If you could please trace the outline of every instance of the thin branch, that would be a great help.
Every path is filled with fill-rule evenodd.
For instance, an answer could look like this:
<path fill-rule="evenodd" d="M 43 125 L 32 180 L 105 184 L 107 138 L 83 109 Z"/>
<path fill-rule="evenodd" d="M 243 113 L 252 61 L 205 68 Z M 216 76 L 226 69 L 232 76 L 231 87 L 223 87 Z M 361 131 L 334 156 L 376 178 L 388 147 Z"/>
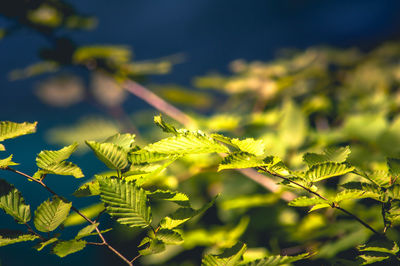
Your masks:
<path fill-rule="evenodd" d="M 28 223 L 24 222 L 24 224 L 27 228 L 28 231 L 33 234 L 37 236 L 42 240 L 45 240 L 45 238 L 41 235 L 35 231 L 34 230 Z"/>
<path fill-rule="evenodd" d="M 298 186 L 310 193 L 315 195 L 320 198 L 325 200 L 326 201 L 330 202 L 327 198 L 316 192 L 302 185 L 295 181 L 289 179 L 274 172 L 270 171 L 264 167 L 259 167 L 257 168 L 271 175 L 279 178 L 289 182 Z M 339 210 L 356 220 L 365 227 L 370 230 L 375 234 L 379 236 L 382 236 L 382 234 L 378 232 L 365 222 L 357 216 L 354 214 L 342 208 L 336 203 L 331 203 L 330 206 Z"/>
<path fill-rule="evenodd" d="M 132 263 L 143 255 L 139 254 L 133 258 L 130 262 L 131 263 Z"/>
<path fill-rule="evenodd" d="M 186 126 L 193 124 L 193 119 L 180 110 L 152 92 L 143 86 L 139 84 L 132 80 L 126 80 L 123 86 L 126 90 L 143 100 L 156 109 L 164 113 L 177 121 L 182 124 Z"/>
<path fill-rule="evenodd" d="M 93 225 L 96 225 L 95 229 L 103 244 L 101 245 L 104 245 L 123 260 L 129 265 L 132 266 L 132 265 L 131 261 L 130 261 L 108 243 L 97 226 L 95 221 L 93 221 L 85 215 L 79 211 L 76 207 L 72 206 L 71 205 L 71 209 L 79 215 L 89 223 Z M 4 169 L 15 173 L 25 177 L 31 181 L 35 182 L 39 184 L 52 194 L 57 197 L 61 198 L 60 196 L 45 184 L 42 180 L 38 179 L 36 179 L 24 173 L 10 167 L 7 167 Z"/>

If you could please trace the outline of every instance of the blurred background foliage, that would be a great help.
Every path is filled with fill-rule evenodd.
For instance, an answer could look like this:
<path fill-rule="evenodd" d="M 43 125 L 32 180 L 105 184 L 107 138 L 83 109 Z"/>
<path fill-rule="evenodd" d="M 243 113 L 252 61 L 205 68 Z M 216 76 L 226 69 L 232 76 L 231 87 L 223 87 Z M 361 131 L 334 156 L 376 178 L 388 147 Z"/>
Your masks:
<path fill-rule="evenodd" d="M 175 69 L 190 68 L 187 64 L 205 63 L 183 56 L 178 48 L 168 55 L 149 60 L 136 60 L 130 46 L 93 44 L 90 38 L 79 42 L 75 41 L 78 31 L 94 30 L 99 21 L 95 17 L 82 14 L 69 2 L 57 0 L 19 0 L 0 2 L 0 13 L 5 26 L 0 29 L 1 45 L 15 42 L 15 36 L 32 33 L 44 40 L 36 51 L 37 61 L 18 68 L 5 67 L 8 80 L 15 81 L 3 87 L 11 88 L 23 79 L 34 80 L 36 85 L 17 93 L 1 88 L 4 102 L 0 116 L 3 120 L 38 120 L 45 130 L 40 132 L 39 139 L 30 138 L 32 149 L 18 150 L 22 145 L 15 144 L 14 154 L 22 153 L 19 159 L 25 169 L 32 171 L 34 154 L 51 145 L 60 146 L 87 140 L 102 140 L 117 132 L 135 133 L 140 146 L 165 136 L 153 125 L 152 116 L 165 110 L 149 108 L 131 94 L 153 106 L 163 98 L 167 107 L 176 106 L 171 112 L 181 118 L 175 125 L 242 138 L 249 137 L 264 140 L 266 154 L 280 156 L 291 169 L 304 169 L 302 155 L 306 152 L 320 152 L 327 146 L 351 146 L 349 162 L 367 171 L 387 170 L 386 157 L 400 157 L 400 42 L 382 42 L 398 32 L 399 21 L 390 21 L 389 11 L 381 8 L 380 18 L 385 15 L 394 31 L 365 43 L 361 37 L 350 44 L 361 48 L 348 48 L 350 43 L 340 43 L 344 48 L 312 45 L 316 41 L 311 36 L 307 43 L 296 43 L 301 49 L 281 49 L 275 59 L 262 53 L 260 61 L 255 61 L 257 54 L 250 56 L 233 52 L 228 72 L 224 68 L 205 74 L 201 70 L 188 82 L 174 83 L 174 78 L 185 70 L 174 75 Z M 340 263 L 340 259 L 352 259 L 356 251 L 355 247 L 369 239 L 370 233 L 356 222 L 329 208 L 308 213 L 308 209 L 288 207 L 283 190 L 269 191 L 248 177 L 259 173 L 230 171 L 217 172 L 219 155 L 195 155 L 178 160 L 156 175 L 145 186 L 179 190 L 189 195 L 194 206 L 199 207 L 220 192 L 215 206 L 183 228 L 184 242 L 182 246 L 174 246 L 161 253 L 142 258 L 141 265 L 198 265 L 203 253 L 233 246 L 239 240 L 246 243 L 249 248 L 244 257 L 253 259 L 272 254 L 294 255 L 306 251 L 320 250 L 311 260 L 318 265 Z M 83 254 L 63 260 L 44 254 L 37 257 L 41 265 L 67 264 L 83 260 L 94 265 L 116 265 L 120 262 L 110 254 L 105 254 L 98 249 L 93 248 Z M 376 228 L 383 228 L 379 207 L 370 200 L 350 201 L 344 206 Z M 125 253 L 134 253 L 143 234 L 123 226 L 119 226 L 110 233 L 114 244 Z M 104 169 L 100 164 L 96 164 L 84 144 L 79 147 L 80 154 L 74 159 L 86 172 L 86 181 Z M 30 106 L 16 106 L 22 93 L 28 94 L 30 90 L 46 107 L 33 116 Z M 286 3 L 267 6 L 290 14 L 285 4 L 308 14 L 310 9 L 323 5 L 308 1 L 304 8 L 291 1 L 282 1 Z M 23 265 L 15 251 L 21 247 L 7 248 L 0 251 L 3 265 Z M 333 193 L 343 181 L 357 180 L 356 176 L 348 174 L 339 179 L 329 180 L 321 185 L 326 194 Z M 57 179 L 53 186 L 64 186 L 60 193 L 68 196 L 81 184 Z M 79 207 L 88 208 L 94 216 L 103 209 L 88 199 Z M 172 206 L 161 204 L 153 208 L 160 216 L 171 211 Z M 71 216 L 65 230 L 72 230 L 80 221 Z M 396 227 L 387 233 L 393 239 L 399 241 L 400 237 Z M 57 126 L 42 117 L 57 115 Z M 214 55 L 198 53 L 213 63 Z M 168 74 L 173 78 L 165 79 L 154 76 Z M 239 26 L 238 37 L 247 37 Z M 240 55 L 251 60 L 232 60 Z M 362 3 L 369 8 L 377 6 L 368 2 Z M 233 0 L 232 7 L 240 9 L 240 5 Z M 396 1 L 382 1 L 381 5 L 391 4 Z M 108 19 L 116 19 L 119 15 L 115 12 Z M 11 104 L 18 114 L 13 118 Z M 30 193 L 37 193 L 31 188 L 25 188 Z M 283 48 L 279 43 L 271 49 Z M 364 17 L 355 15 L 354 21 Z M 257 22 L 246 24 L 246 29 Z M 340 28 L 348 26 L 337 22 Z M 285 188 L 295 194 L 300 192 Z M 220 8 L 217 3 L 210 6 Z"/>

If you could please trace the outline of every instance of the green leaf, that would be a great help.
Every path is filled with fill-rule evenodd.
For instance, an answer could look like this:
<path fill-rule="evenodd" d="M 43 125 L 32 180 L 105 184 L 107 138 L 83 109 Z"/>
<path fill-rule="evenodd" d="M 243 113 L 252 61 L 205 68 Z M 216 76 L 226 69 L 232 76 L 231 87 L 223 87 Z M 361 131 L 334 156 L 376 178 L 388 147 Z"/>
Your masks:
<path fill-rule="evenodd" d="M 77 240 L 73 239 L 74 240 L 65 241 L 61 241 L 56 244 L 53 248 L 52 252 L 58 256 L 60 257 L 64 257 L 68 255 L 79 251 L 85 248 L 86 245 L 86 241 L 81 240 Z"/>
<path fill-rule="evenodd" d="M 161 228 L 170 229 L 172 229 L 184 223 L 192 218 L 197 215 L 201 214 L 213 205 L 217 197 L 218 196 L 214 197 L 212 201 L 206 204 L 201 208 L 197 210 L 195 210 L 191 208 L 185 207 L 177 209 L 174 213 L 169 216 L 164 217 L 160 222 L 160 224 Z"/>
<path fill-rule="evenodd" d="M 256 156 L 260 156 L 264 155 L 265 149 L 265 144 L 263 140 L 255 140 L 252 138 L 247 138 L 243 140 L 241 140 L 234 138 L 235 139 L 231 139 L 232 144 L 234 144 L 239 150 L 252 154 Z"/>
<path fill-rule="evenodd" d="M 77 149 L 78 145 L 77 143 L 72 143 L 74 144 L 65 147 L 59 150 L 54 151 L 52 150 L 47 150 L 41 151 L 38 155 L 36 159 L 37 167 L 45 169 L 49 166 L 58 164 L 64 161 L 70 157 L 73 152 Z"/>
<path fill-rule="evenodd" d="M 81 229 L 76 236 L 75 239 L 79 240 L 80 239 L 87 236 L 91 235 L 91 234 L 96 228 L 99 224 L 100 223 L 94 223 L 96 224 L 91 224 Z"/>
<path fill-rule="evenodd" d="M 3 144 L 0 144 L 0 151 L 5 151 L 6 150 Z"/>
<path fill-rule="evenodd" d="M 80 186 L 73 194 L 74 196 L 79 197 L 84 197 L 98 195 L 100 194 L 100 189 L 99 184 L 97 180 L 94 180 L 87 182 Z"/>
<path fill-rule="evenodd" d="M 34 224 L 37 229 L 42 232 L 50 232 L 54 230 L 61 224 L 65 221 L 69 213 L 72 203 L 66 203 L 58 197 L 53 197 L 52 201 L 49 199 L 44 202 L 39 206 L 35 212 Z"/>
<path fill-rule="evenodd" d="M 77 149 L 78 145 L 77 143 L 73 143 L 73 144 L 65 147 L 59 150 L 54 151 L 50 150 L 41 151 L 36 159 L 37 166 L 42 169 L 35 173 L 34 177 L 37 178 L 44 174 L 69 175 L 79 178 L 84 177 L 84 176 L 80 168 L 76 165 L 70 162 L 64 161 L 69 158 L 73 152 Z"/>
<path fill-rule="evenodd" d="M 296 256 L 280 256 L 282 255 L 269 256 L 262 259 L 260 259 L 239 265 L 248 266 L 273 266 L 284 265 L 304 259 L 311 257 L 310 253 L 304 253 Z"/>
<path fill-rule="evenodd" d="M 300 108 L 292 101 L 286 101 L 284 105 L 282 110 L 283 116 L 279 125 L 279 129 L 278 133 L 280 138 L 281 143 L 287 147 L 291 148 L 295 148 L 300 146 L 304 141 L 306 137 L 308 124 L 306 117 Z"/>
<path fill-rule="evenodd" d="M 105 209 L 103 203 L 96 203 L 80 210 L 80 212 L 89 218 L 93 218 L 100 214 Z M 67 218 L 64 223 L 64 226 L 73 226 L 81 224 L 88 222 L 87 221 L 77 213 L 73 212 Z"/>
<path fill-rule="evenodd" d="M 377 252 L 388 253 L 394 255 L 395 255 L 400 251 L 399 247 L 396 242 L 389 240 L 384 239 L 386 240 L 378 240 L 372 241 L 364 245 L 361 245 L 356 248 L 361 252 Z"/>
<path fill-rule="evenodd" d="M 310 169 L 305 172 L 305 177 L 308 181 L 313 182 L 321 181 L 322 180 L 337 176 L 343 175 L 350 172 L 354 170 L 354 167 L 346 163 L 338 163 L 326 162 L 328 163 L 324 163 L 311 166 Z"/>
<path fill-rule="evenodd" d="M 382 198 L 382 195 L 374 192 L 369 191 L 365 191 L 357 189 L 346 189 L 336 194 L 334 201 L 338 203 L 345 200 L 361 199 L 366 198 L 371 198 L 376 199 L 378 200 Z"/>
<path fill-rule="evenodd" d="M 70 175 L 76 177 L 74 178 L 79 178 L 84 177 L 84 176 L 81 170 L 78 166 L 73 163 L 65 161 L 64 161 L 57 164 L 53 164 L 48 166 L 44 169 L 42 169 L 36 172 L 33 177 L 35 178 L 39 178 L 44 174 L 67 175 Z"/>
<path fill-rule="evenodd" d="M 164 200 L 173 202 L 181 206 L 186 207 L 190 207 L 189 197 L 185 194 L 180 192 L 175 192 L 167 190 L 162 190 L 158 189 L 158 190 L 152 192 L 146 191 L 146 193 L 148 198 L 154 200 Z"/>
<path fill-rule="evenodd" d="M 93 141 L 86 141 L 86 143 L 94 152 L 97 158 L 107 165 L 110 169 L 121 170 L 127 167 L 128 164 L 127 153 L 124 149 L 112 143 L 101 143 Z"/>
<path fill-rule="evenodd" d="M 165 244 L 160 240 L 156 238 L 155 239 L 151 239 L 148 243 L 149 243 L 147 247 L 143 249 L 139 250 L 139 253 L 144 256 L 147 255 L 159 253 L 165 250 Z"/>
<path fill-rule="evenodd" d="M 8 183 L 4 180 L 0 179 L 0 208 L 4 210 L 8 214 L 12 216 L 18 223 L 27 223 L 31 219 L 30 206 L 25 203 L 23 198 L 20 192 L 12 185 Z"/>
<path fill-rule="evenodd" d="M 128 151 L 130 150 L 135 140 L 135 136 L 136 135 L 127 133 L 123 134 L 118 133 L 106 139 L 103 143 L 111 143 L 116 145 L 122 148 L 123 150 Z"/>
<path fill-rule="evenodd" d="M 167 123 L 163 120 L 161 115 L 157 115 L 159 116 L 154 116 L 154 123 L 161 128 L 164 132 L 168 133 L 179 134 L 178 130 L 173 126 Z"/>
<path fill-rule="evenodd" d="M 0 247 L 3 246 L 16 243 L 28 241 L 32 241 L 40 237 L 37 236 L 32 234 L 27 234 L 19 231 L 5 230 L 1 230 L 0 233 Z"/>
<path fill-rule="evenodd" d="M 390 258 L 390 256 L 386 256 L 382 254 L 382 255 L 375 256 L 371 255 L 364 254 L 360 255 L 359 254 L 359 258 L 363 261 L 361 261 L 361 265 L 366 265 L 378 262 L 383 261 Z"/>
<path fill-rule="evenodd" d="M 398 177 L 400 176 L 400 159 L 393 158 L 389 158 L 388 157 L 387 162 L 389 169 L 390 172 L 393 176 Z"/>
<path fill-rule="evenodd" d="M 40 251 L 45 247 L 59 240 L 57 239 L 59 238 L 50 238 L 49 240 L 41 242 L 36 245 L 35 246 L 34 248 L 38 251 Z"/>
<path fill-rule="evenodd" d="M 1 121 L 0 124 L 0 141 L 2 141 L 6 139 L 15 138 L 23 135 L 30 134 L 36 132 L 36 128 L 37 122 L 31 123 L 23 122 L 25 123 L 18 123 L 7 121 Z"/>
<path fill-rule="evenodd" d="M 234 169 L 249 168 L 262 166 L 267 164 L 262 160 L 263 159 L 258 158 L 251 154 L 246 152 L 235 152 L 231 153 L 223 159 L 218 168 L 218 172 L 219 171 L 226 169 Z"/>
<path fill-rule="evenodd" d="M 229 149 L 224 145 L 215 141 L 214 139 L 206 135 L 202 131 L 195 132 L 185 131 L 178 135 L 171 137 L 163 139 L 155 143 L 147 145 L 142 149 L 151 152 L 155 152 L 167 154 L 175 154 L 180 155 L 191 154 L 221 152 L 229 152 Z"/>
<path fill-rule="evenodd" d="M 318 204 L 325 204 L 325 203 L 329 204 L 329 202 L 323 199 L 315 197 L 316 198 L 310 198 L 306 196 L 302 196 L 293 200 L 288 203 L 289 206 L 302 207 L 310 206 Z"/>
<path fill-rule="evenodd" d="M 387 171 L 383 170 L 378 170 L 370 173 L 364 174 L 361 175 L 363 176 L 380 187 L 381 187 L 385 188 L 390 187 L 392 182 L 391 177 Z"/>
<path fill-rule="evenodd" d="M 350 182 L 340 185 L 345 188 L 350 193 L 348 196 L 344 195 L 348 192 L 344 192 L 343 196 L 339 196 L 339 197 L 343 197 L 342 201 L 346 198 L 350 199 L 352 196 L 350 194 L 354 192 L 354 197 L 360 198 L 372 198 L 377 200 L 382 201 L 384 197 L 384 194 L 379 187 L 378 187 L 374 184 L 362 182 Z M 338 197 L 338 195 L 336 200 L 340 199 Z M 356 195 L 359 194 L 358 196 Z"/>
<path fill-rule="evenodd" d="M 0 169 L 3 168 L 3 169 L 9 166 L 18 165 L 18 163 L 12 162 L 12 159 L 13 155 L 11 155 L 5 159 L 0 160 Z"/>
<path fill-rule="evenodd" d="M 225 200 L 221 202 L 221 208 L 227 210 L 231 209 L 244 208 L 250 208 L 264 206 L 270 206 L 275 203 L 280 199 L 279 195 L 274 193 L 269 193 L 265 194 L 256 194 L 246 195 L 234 197 L 235 198 Z"/>
<path fill-rule="evenodd" d="M 134 183 L 119 179 L 100 176 L 96 176 L 100 186 L 101 200 L 105 203 L 107 212 L 121 224 L 125 224 L 131 227 L 139 227 L 143 228 L 149 226 L 151 221 L 151 215 L 150 208 L 146 194 L 144 190 L 134 185 Z"/>
<path fill-rule="evenodd" d="M 345 146 L 347 147 L 342 147 L 338 148 L 332 147 L 325 149 L 324 154 L 308 153 L 304 154 L 303 159 L 306 163 L 310 166 L 323 163 L 330 162 L 342 163 L 345 162 L 348 156 L 351 152 L 349 146 Z"/>
<path fill-rule="evenodd" d="M 177 245 L 182 243 L 183 241 L 183 239 L 180 233 L 174 230 L 166 229 L 159 229 L 161 230 L 157 231 L 156 238 L 160 240 L 164 243 L 166 244 Z"/>
<path fill-rule="evenodd" d="M 246 244 L 241 243 L 237 243 L 237 244 L 230 248 L 225 250 L 222 254 L 218 255 L 205 255 L 202 260 L 202 265 L 205 266 L 233 266 L 238 265 L 238 264 L 247 248 Z"/>
<path fill-rule="evenodd" d="M 151 163 L 164 160 L 169 159 L 175 156 L 175 155 L 159 153 L 157 152 L 151 152 L 144 150 L 137 150 L 139 151 L 130 152 L 128 155 L 128 160 L 133 164 Z"/>

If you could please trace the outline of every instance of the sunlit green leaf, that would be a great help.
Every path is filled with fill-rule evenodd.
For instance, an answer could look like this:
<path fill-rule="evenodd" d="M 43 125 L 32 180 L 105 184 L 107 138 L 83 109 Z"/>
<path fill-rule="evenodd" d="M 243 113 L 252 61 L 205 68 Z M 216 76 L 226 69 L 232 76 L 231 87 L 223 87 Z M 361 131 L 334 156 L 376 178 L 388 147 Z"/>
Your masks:
<path fill-rule="evenodd" d="M 17 231 L 5 230 L 0 230 L 0 247 L 3 246 L 16 243 L 35 240 L 39 238 L 38 236 Z"/>
<path fill-rule="evenodd" d="M 65 241 L 61 241 L 56 244 L 53 248 L 52 252 L 58 256 L 60 257 L 64 257 L 68 255 L 79 251 L 85 248 L 86 245 L 86 241 L 81 240 L 77 240 L 73 239 L 74 240 Z"/>
<path fill-rule="evenodd" d="M 4 210 L 4 212 L 10 215 L 19 223 L 27 223 L 31 219 L 30 206 L 25 203 L 23 198 L 20 192 L 12 185 L 11 185 L 4 180 L 0 179 L 0 208 Z"/>
<path fill-rule="evenodd" d="M 225 250 L 222 254 L 218 255 L 205 255 L 202 260 L 202 265 L 205 266 L 218 266 L 222 265 L 227 266 L 233 266 L 238 265 L 244 252 L 246 251 L 247 247 L 244 243 L 239 243 L 234 246 L 230 248 Z"/>
<path fill-rule="evenodd" d="M 69 213 L 72 203 L 66 203 L 58 197 L 54 197 L 52 201 L 49 199 L 44 202 L 39 206 L 35 212 L 34 222 L 36 229 L 42 232 L 50 232 L 54 230 L 61 224 L 65 221 Z"/>
<path fill-rule="evenodd" d="M 305 253 L 295 256 L 283 256 L 279 255 L 273 256 L 269 256 L 265 258 L 246 263 L 240 264 L 238 265 L 249 266 L 271 266 L 286 265 L 290 263 L 305 259 L 311 257 L 310 253 Z"/>
<path fill-rule="evenodd" d="M 319 181 L 333 177 L 343 175 L 350 172 L 354 170 L 354 167 L 349 165 L 350 164 L 342 163 L 338 163 L 326 162 L 328 163 L 324 163 L 311 166 L 309 170 L 306 171 L 305 175 L 306 179 L 312 182 L 316 182 Z"/>
<path fill-rule="evenodd" d="M 164 200 L 173 202 L 183 207 L 190 207 L 189 197 L 185 194 L 180 192 L 175 192 L 166 190 L 162 190 L 158 189 L 158 190 L 151 192 L 146 192 L 147 196 L 150 200 Z"/>
<path fill-rule="evenodd" d="M 2 141 L 6 139 L 15 138 L 23 135 L 30 134 L 36 132 L 36 128 L 37 122 L 31 123 L 26 122 L 22 123 L 18 123 L 7 121 L 1 121 L 0 124 L 0 141 Z"/>
<path fill-rule="evenodd" d="M 112 143 L 101 143 L 93 141 L 86 141 L 86 143 L 94 152 L 97 158 L 107 165 L 106 166 L 112 169 L 121 170 L 128 166 L 127 152 L 117 145 Z"/>
<path fill-rule="evenodd" d="M 50 238 L 49 240 L 41 242 L 36 245 L 35 246 L 34 248 L 38 251 L 40 251 L 47 246 L 50 245 L 55 242 L 58 241 L 58 238 L 53 237 L 55 238 Z"/>
<path fill-rule="evenodd" d="M 317 197 L 311 198 L 305 196 L 301 196 L 289 202 L 289 206 L 302 207 L 310 206 L 318 204 L 324 204 L 328 203 L 328 204 L 330 203 L 325 200 Z"/>
<path fill-rule="evenodd" d="M 127 181 L 115 178 L 108 178 L 100 176 L 96 176 L 100 186 L 101 199 L 105 203 L 107 212 L 121 224 L 125 224 L 131 227 L 141 227 L 143 228 L 149 226 L 151 221 L 151 215 L 150 208 L 146 194 L 144 190 Z"/>
<path fill-rule="evenodd" d="M 11 155 L 5 159 L 1 159 L 0 162 L 0 169 L 3 168 L 5 168 L 9 166 L 18 165 L 18 163 L 13 162 L 12 159 L 13 155 Z"/>

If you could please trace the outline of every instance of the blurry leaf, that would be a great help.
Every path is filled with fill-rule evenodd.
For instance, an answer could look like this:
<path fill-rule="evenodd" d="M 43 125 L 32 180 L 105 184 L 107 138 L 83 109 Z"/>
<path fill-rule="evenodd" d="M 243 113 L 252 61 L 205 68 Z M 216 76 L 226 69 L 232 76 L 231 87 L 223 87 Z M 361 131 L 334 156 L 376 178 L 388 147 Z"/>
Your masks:
<path fill-rule="evenodd" d="M 50 238 L 49 240 L 41 242 L 36 245 L 35 246 L 34 248 L 38 251 L 40 251 L 45 247 L 59 240 L 57 239 L 59 238 Z"/>
<path fill-rule="evenodd" d="M 128 151 L 132 148 L 131 147 L 135 140 L 135 136 L 136 135 L 127 133 L 123 134 L 118 133 L 106 139 L 103 143 L 111 143 L 116 145 L 127 151 Z"/>
<path fill-rule="evenodd" d="M 125 151 L 120 147 L 115 144 L 111 143 L 100 143 L 93 141 L 86 141 L 86 143 L 94 152 L 97 158 L 105 164 L 108 168 L 112 169 L 121 170 L 128 166 L 127 152 Z"/>
<path fill-rule="evenodd" d="M 5 230 L 1 230 L 0 233 L 0 247 L 3 246 L 16 243 L 28 241 L 32 241 L 39 238 L 38 236 L 32 234 L 28 234 L 21 232 L 17 231 Z"/>
<path fill-rule="evenodd" d="M 284 145 L 290 148 L 295 148 L 300 146 L 304 142 L 307 132 L 307 121 L 305 116 L 295 103 L 291 101 L 287 101 L 284 105 L 282 110 L 283 116 L 280 122 L 279 127 L 279 134 L 280 138 Z"/>
<path fill-rule="evenodd" d="M 34 222 L 36 229 L 42 232 L 50 232 L 54 230 L 61 224 L 65 221 L 69 213 L 72 203 L 66 203 L 58 197 L 54 197 L 52 201 L 49 199 L 44 202 L 39 206 L 35 212 Z"/>
<path fill-rule="evenodd" d="M 264 206 L 269 206 L 275 203 L 279 200 L 279 195 L 278 195 L 270 193 L 266 194 L 256 194 L 239 196 L 232 198 L 234 199 L 225 200 L 221 202 L 221 207 L 226 210 L 240 208 L 250 208 Z"/>
<path fill-rule="evenodd" d="M 400 175 L 400 159 L 393 158 L 389 158 L 388 157 L 387 162 L 389 169 L 390 173 L 394 176 L 399 177 Z"/>
<path fill-rule="evenodd" d="M 365 174 L 367 175 L 363 174 L 361 175 L 363 176 L 380 187 L 388 188 L 391 184 L 391 177 L 390 177 L 388 172 L 383 170 L 377 170 L 372 172 Z"/>
<path fill-rule="evenodd" d="M 180 192 L 175 192 L 166 190 L 162 190 L 158 189 L 158 190 L 151 192 L 146 191 L 147 197 L 151 200 L 164 200 L 173 202 L 183 207 L 190 207 L 189 197 L 185 194 Z"/>
<path fill-rule="evenodd" d="M 34 133 L 36 132 L 36 128 L 37 122 L 31 123 L 23 122 L 25 123 L 18 123 L 7 121 L 1 121 L 0 124 L 0 141 L 7 140 L 5 139 L 15 138 L 24 135 Z"/>
<path fill-rule="evenodd" d="M 222 254 L 218 255 L 205 255 L 202 260 L 202 265 L 205 266 L 218 266 L 222 265 L 227 266 L 233 266 L 238 265 L 243 255 L 247 248 L 246 244 L 240 243 L 239 243 L 234 246 L 230 248 L 225 250 Z"/>
<path fill-rule="evenodd" d="M 99 224 L 100 223 L 94 223 L 96 224 L 91 224 L 81 229 L 78 233 L 75 238 L 76 239 L 78 240 L 82 238 L 90 235 L 96 228 Z"/>
<path fill-rule="evenodd" d="M 284 256 L 278 255 L 272 256 L 268 256 L 265 258 L 256 260 L 251 262 L 240 264 L 238 265 L 253 266 L 273 266 L 284 265 L 304 259 L 308 258 L 312 255 L 309 253 L 304 253 L 296 256 Z"/>
<path fill-rule="evenodd" d="M 218 114 L 210 117 L 204 118 L 201 123 L 205 125 L 203 126 L 215 132 L 224 131 L 229 131 L 234 130 L 238 128 L 241 121 L 241 117 L 239 115 L 225 114 Z"/>
<path fill-rule="evenodd" d="M 350 172 L 354 170 L 354 167 L 348 164 L 344 163 L 338 163 L 326 162 L 328 163 L 324 163 L 311 166 L 310 169 L 305 172 L 305 178 L 310 181 L 312 182 L 316 182 L 333 177 L 343 175 Z"/>
<path fill-rule="evenodd" d="M 57 127 L 52 129 L 48 132 L 47 137 L 50 142 L 59 144 L 64 145 L 68 145 L 76 141 L 80 144 L 84 144 L 85 140 L 91 139 L 92 140 L 99 141 L 117 133 L 119 129 L 113 122 L 99 117 L 87 117 L 80 120 L 77 124 L 70 126 Z M 88 147 L 85 145 L 80 145 L 77 150 L 82 150 Z"/>
<path fill-rule="evenodd" d="M 77 240 L 73 239 L 74 240 L 65 241 L 61 241 L 56 244 L 53 248 L 52 252 L 58 256 L 60 257 L 64 257 L 68 255 L 79 251 L 85 248 L 86 245 L 86 241 L 81 240 Z"/>
<path fill-rule="evenodd" d="M 314 197 L 316 198 L 310 198 L 305 196 L 301 196 L 289 202 L 289 206 L 302 207 L 310 206 L 318 204 L 328 204 L 330 203 L 325 200 L 320 198 Z"/>
<path fill-rule="evenodd" d="M 345 200 L 359 199 L 368 198 L 372 198 L 377 200 L 381 200 L 383 197 L 382 193 L 379 193 L 376 189 L 366 190 L 370 188 L 369 187 L 365 185 L 360 183 L 362 185 L 360 186 L 359 186 L 355 189 L 346 189 L 336 194 L 334 201 L 338 203 Z M 353 184 L 349 184 L 349 183 L 342 185 L 345 187 L 353 187 L 354 182 L 350 182 L 353 183 Z M 361 189 L 365 187 L 365 190 Z"/>
<path fill-rule="evenodd" d="M 99 214 L 105 209 L 103 203 L 99 203 L 92 205 L 82 209 L 79 211 L 87 217 L 91 219 L 95 217 Z M 64 223 L 64 226 L 73 226 L 88 222 L 85 219 L 78 214 L 74 212 L 68 216 Z"/>
<path fill-rule="evenodd" d="M 345 123 L 343 127 L 343 131 L 347 134 L 349 138 L 357 139 L 367 141 L 374 142 L 378 137 L 387 127 L 387 122 L 383 114 L 358 114 L 356 115 L 349 115 L 346 119 Z"/>
<path fill-rule="evenodd" d="M 260 156 L 264 155 L 265 145 L 265 144 L 262 139 L 260 140 L 255 140 L 252 138 L 247 138 L 243 140 L 235 139 L 231 139 L 231 142 L 238 147 L 241 151 L 256 155 L 256 156 Z"/>
<path fill-rule="evenodd" d="M 172 214 L 163 218 L 160 222 L 160 224 L 161 228 L 170 229 L 172 229 L 184 223 L 189 220 L 195 216 L 200 214 L 204 212 L 213 205 L 216 199 L 216 197 L 214 197 L 212 201 L 206 204 L 201 208 L 197 210 L 187 207 L 183 207 L 178 209 Z"/>
<path fill-rule="evenodd" d="M 3 168 L 3 169 L 9 166 L 18 165 L 18 163 L 12 162 L 12 159 L 13 155 L 11 155 L 5 159 L 1 159 L 0 162 L 0 169 Z"/>
<path fill-rule="evenodd" d="M 3 144 L 0 144 L 0 151 L 5 151 L 5 148 Z"/>
<path fill-rule="evenodd" d="M 182 243 L 183 241 L 181 234 L 176 231 L 168 229 L 159 229 L 161 230 L 157 231 L 156 238 L 160 240 L 164 243 L 167 244 L 178 245 Z"/>
<path fill-rule="evenodd" d="M 9 78 L 12 80 L 24 79 L 39 75 L 46 73 L 53 72 L 57 71 L 59 68 L 59 64 L 55 62 L 51 61 L 43 61 L 33 64 L 32 64 L 27 67 L 23 69 L 14 70 L 9 73 Z"/>
<path fill-rule="evenodd" d="M 165 244 L 160 240 L 156 238 L 154 239 L 152 239 L 148 242 L 150 243 L 146 248 L 139 250 L 139 253 L 144 256 L 146 255 L 155 254 L 163 251 L 164 249 L 165 251 Z"/>
<path fill-rule="evenodd" d="M 77 64 L 84 64 L 91 60 L 96 59 L 103 59 L 108 60 L 118 65 L 120 64 L 129 62 L 131 57 L 131 52 L 129 48 L 124 46 L 114 46 L 98 45 L 96 46 L 80 46 L 75 52 L 73 56 L 73 62 Z"/>
<path fill-rule="evenodd" d="M 54 28 L 60 25 L 62 21 L 62 16 L 57 9 L 51 6 L 46 4 L 41 5 L 35 9 L 29 11 L 27 15 L 27 18 L 32 22 L 36 24 L 43 25 L 49 27 Z"/>
<path fill-rule="evenodd" d="M 105 203 L 107 212 L 121 224 L 125 224 L 131 227 L 139 227 L 144 228 L 150 225 L 151 219 L 151 213 L 145 191 L 134 184 L 120 179 L 112 178 L 108 178 L 100 176 L 95 176 L 100 185 L 101 200 Z"/>
<path fill-rule="evenodd" d="M 206 109 L 212 106 L 213 102 L 214 102 L 214 98 L 203 92 L 196 91 L 192 89 L 187 89 L 177 85 L 154 85 L 149 88 L 154 88 L 156 93 L 161 97 L 169 102 L 179 104 L 177 105 L 192 107 L 190 108 Z M 153 66 L 158 67 L 154 63 Z M 136 69 L 140 67 L 140 66 L 136 66 Z"/>
<path fill-rule="evenodd" d="M 12 185 L 8 183 L 4 180 L 0 178 L 0 208 L 4 210 L 4 212 L 12 216 L 17 222 L 21 224 L 26 223 L 31 219 L 30 206 L 26 204 L 20 192 Z"/>
<path fill-rule="evenodd" d="M 100 189 L 98 181 L 94 179 L 94 180 L 85 183 L 78 188 L 73 194 L 74 196 L 79 197 L 84 197 L 98 195 L 100 194 Z"/>

